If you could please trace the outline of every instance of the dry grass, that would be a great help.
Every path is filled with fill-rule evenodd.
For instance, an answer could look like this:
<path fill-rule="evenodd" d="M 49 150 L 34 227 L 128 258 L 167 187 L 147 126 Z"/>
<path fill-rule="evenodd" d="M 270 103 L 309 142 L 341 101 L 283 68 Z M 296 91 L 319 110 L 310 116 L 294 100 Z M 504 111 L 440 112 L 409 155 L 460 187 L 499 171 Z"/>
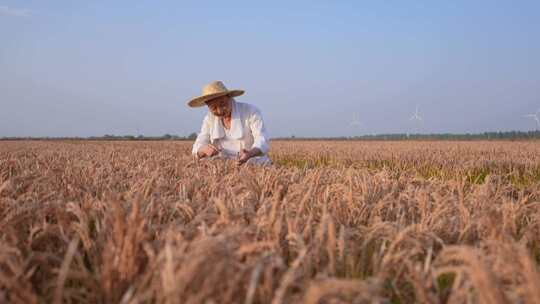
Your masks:
<path fill-rule="evenodd" d="M 238 168 L 227 162 L 195 162 L 189 155 L 190 143 L 176 142 L 0 142 L 0 302 L 25 303 L 51 302 L 84 303 L 482 303 L 540 303 L 540 142 L 276 142 L 272 143 L 272 157 L 277 165 L 270 168 L 248 167 Z"/>

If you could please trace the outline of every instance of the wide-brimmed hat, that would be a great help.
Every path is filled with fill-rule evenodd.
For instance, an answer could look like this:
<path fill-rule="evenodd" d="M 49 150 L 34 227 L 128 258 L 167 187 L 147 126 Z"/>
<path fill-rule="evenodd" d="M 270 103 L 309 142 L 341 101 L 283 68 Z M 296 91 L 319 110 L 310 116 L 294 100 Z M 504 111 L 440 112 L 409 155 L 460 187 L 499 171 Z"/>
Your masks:
<path fill-rule="evenodd" d="M 202 95 L 194 98 L 187 102 L 188 106 L 193 107 L 200 107 L 205 105 L 207 101 L 223 96 L 227 95 L 231 97 L 241 96 L 245 92 L 242 90 L 228 90 L 225 86 L 221 81 L 214 81 L 204 86 L 202 90 Z"/>

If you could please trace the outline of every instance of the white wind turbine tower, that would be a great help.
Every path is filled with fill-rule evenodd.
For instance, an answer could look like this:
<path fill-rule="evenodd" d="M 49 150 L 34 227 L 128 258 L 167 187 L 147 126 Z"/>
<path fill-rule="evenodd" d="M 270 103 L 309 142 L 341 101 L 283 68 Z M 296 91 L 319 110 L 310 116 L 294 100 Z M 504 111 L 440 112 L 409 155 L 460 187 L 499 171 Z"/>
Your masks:
<path fill-rule="evenodd" d="M 540 120 L 539 116 L 540 112 L 540 109 L 539 109 L 533 114 L 528 114 L 524 116 L 526 117 L 533 118 L 536 122 L 537 126 L 537 130 L 540 130 Z"/>
<path fill-rule="evenodd" d="M 354 128 L 359 128 L 361 125 L 360 118 L 359 120 L 359 115 L 357 113 L 353 113 L 353 117 L 351 122 L 349 122 L 349 124 L 354 131 Z"/>
<path fill-rule="evenodd" d="M 411 118 L 409 119 L 412 120 L 422 121 L 422 119 L 419 114 L 419 107 L 417 104 L 415 112 Z"/>
<path fill-rule="evenodd" d="M 419 107 L 417 104 L 416 107 L 414 114 L 408 119 L 411 121 L 416 121 L 417 123 L 416 133 L 418 133 L 418 125 L 422 123 L 423 121 L 423 120 L 419 113 Z"/>

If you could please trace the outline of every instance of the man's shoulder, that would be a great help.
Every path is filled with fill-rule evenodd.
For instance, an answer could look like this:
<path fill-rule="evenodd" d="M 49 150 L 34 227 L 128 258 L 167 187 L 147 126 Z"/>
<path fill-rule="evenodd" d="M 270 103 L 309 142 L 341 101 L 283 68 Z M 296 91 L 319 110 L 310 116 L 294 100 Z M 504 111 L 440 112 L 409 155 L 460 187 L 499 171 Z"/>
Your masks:
<path fill-rule="evenodd" d="M 260 112 L 259 108 L 254 105 L 248 103 L 240 102 L 236 102 L 237 106 L 240 110 L 242 113 L 249 114 L 258 113 Z"/>

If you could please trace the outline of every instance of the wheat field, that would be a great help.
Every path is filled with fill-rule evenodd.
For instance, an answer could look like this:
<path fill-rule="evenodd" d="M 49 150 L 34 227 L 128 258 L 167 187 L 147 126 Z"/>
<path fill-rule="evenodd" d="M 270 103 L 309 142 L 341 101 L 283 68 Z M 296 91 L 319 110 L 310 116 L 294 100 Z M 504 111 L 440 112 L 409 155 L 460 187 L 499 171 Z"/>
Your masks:
<path fill-rule="evenodd" d="M 402 142 L 276 141 L 271 144 L 272 167 L 237 166 L 227 161 L 196 161 L 190 156 L 191 142 L 16 141 L 0 143 L 0 303 L 423 303 L 540 303 L 540 142 L 466 142 L 410 141 Z"/>

